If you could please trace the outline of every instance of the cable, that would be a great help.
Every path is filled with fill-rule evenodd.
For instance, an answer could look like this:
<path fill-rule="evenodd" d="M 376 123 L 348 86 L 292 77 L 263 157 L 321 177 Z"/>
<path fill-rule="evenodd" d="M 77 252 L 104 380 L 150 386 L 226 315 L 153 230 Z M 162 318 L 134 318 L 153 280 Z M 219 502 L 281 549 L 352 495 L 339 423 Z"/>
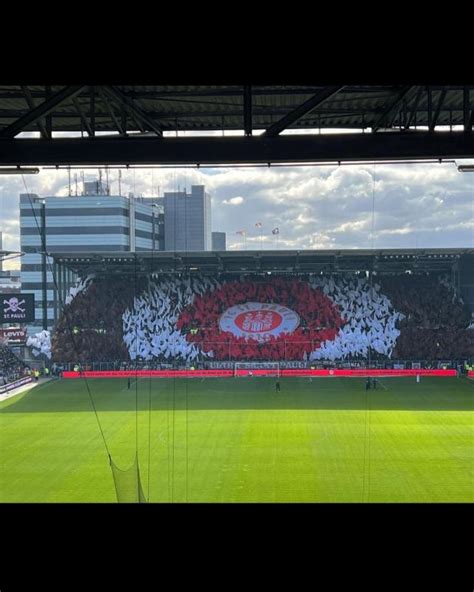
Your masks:
<path fill-rule="evenodd" d="M 111 454 L 108 447 L 93 399 L 88 381 L 85 375 L 81 371 L 80 376 L 84 381 L 91 405 L 93 409 L 99 429 L 109 460 L 110 466 L 112 462 Z M 46 253 L 46 243 L 45 238 L 40 230 L 35 210 L 24 176 L 21 175 L 25 188 L 38 232 L 39 235 L 42 242 L 42 248 L 44 253 Z M 65 305 L 62 300 L 61 295 L 51 263 L 48 261 L 48 257 L 45 258 L 50 270 L 56 292 L 60 301 L 61 309 L 64 310 Z M 70 325 L 68 315 L 64 315 L 68 332 L 69 332 L 74 350 L 78 358 L 80 357 L 78 351 L 73 332 Z"/>
<path fill-rule="evenodd" d="M 149 378 L 148 407 L 148 476 L 147 497 L 149 503 L 150 501 L 150 482 L 151 460 L 151 384 L 152 378 L 150 369 Z M 155 234 L 155 228 L 154 217 L 153 204 L 152 207 L 152 246 L 151 269 L 151 274 L 153 271 L 153 258 L 154 254 Z M 152 195 L 153 193 L 153 176 L 152 178 Z"/>
<path fill-rule="evenodd" d="M 370 386 L 366 391 L 366 401 L 365 424 L 364 449 L 363 480 L 363 496 L 362 501 L 364 502 L 369 500 L 370 477 L 370 421 L 371 417 L 370 408 L 371 404 L 370 395 Z M 374 161 L 373 170 L 372 210 L 371 244 L 372 251 L 374 247 L 375 206 L 375 176 L 376 164 Z M 369 272 L 369 282 L 371 299 L 373 296 L 373 268 Z M 368 353 L 368 369 L 370 370 L 372 359 L 371 361 L 372 344 L 369 342 Z M 370 381 L 370 376 L 366 379 Z M 366 471 L 368 475 L 366 480 Z"/>
<path fill-rule="evenodd" d="M 135 440 L 136 450 L 137 464 L 138 462 L 138 323 L 135 323 L 136 332 L 135 339 L 136 346 L 135 365 L 135 406 L 136 404 L 135 413 Z M 137 256 L 135 251 L 134 256 L 134 269 L 135 291 L 135 301 L 137 298 Z M 130 224 L 135 224 L 135 213 L 133 215 L 133 220 L 130 216 Z M 131 199 L 135 199 L 135 195 Z M 134 213 L 136 208 L 133 208 Z"/>
<path fill-rule="evenodd" d="M 371 409 L 370 388 L 366 390 L 366 403 L 365 424 L 364 447 L 363 479 L 363 489 L 362 502 L 369 502 L 370 484 L 370 427 Z M 367 472 L 367 478 L 365 477 Z"/>
<path fill-rule="evenodd" d="M 172 480 L 171 483 L 171 504 L 174 500 L 174 488 L 175 466 L 175 417 L 176 395 L 176 375 L 173 380 L 173 395 L 172 418 L 172 448 L 171 471 Z M 175 214 L 174 237 L 174 250 L 176 251 L 177 243 L 177 227 L 176 223 L 177 217 L 177 206 L 179 203 L 179 195 L 177 195 L 177 173 L 175 169 L 174 173 L 175 199 Z"/>
<path fill-rule="evenodd" d="M 186 504 L 188 501 L 188 378 L 185 378 L 185 498 Z M 188 250 L 187 245 L 188 230 L 187 227 L 187 208 L 186 185 L 186 176 L 184 173 L 185 179 L 184 183 L 185 187 L 184 193 L 185 195 L 184 225 L 186 230 L 185 235 L 185 252 L 187 253 Z M 203 208 L 204 210 L 205 199 L 203 202 Z M 190 274 L 188 271 L 188 277 L 190 280 Z"/>
<path fill-rule="evenodd" d="M 376 164 L 374 161 L 373 170 L 373 181 L 372 202 L 372 217 L 371 238 L 371 248 L 373 251 L 374 247 L 374 238 L 375 216 L 375 182 L 376 184 L 375 178 L 375 174 Z"/>

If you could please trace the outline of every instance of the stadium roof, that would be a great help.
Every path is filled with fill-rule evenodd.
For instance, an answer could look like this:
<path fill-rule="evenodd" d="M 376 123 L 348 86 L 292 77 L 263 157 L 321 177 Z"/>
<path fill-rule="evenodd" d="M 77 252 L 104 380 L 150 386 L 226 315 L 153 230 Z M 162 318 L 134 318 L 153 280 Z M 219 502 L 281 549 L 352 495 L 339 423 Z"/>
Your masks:
<path fill-rule="evenodd" d="M 332 85 L 302 85 L 142 86 L 86 85 L 52 86 L 24 85 L 0 86 L 0 165 L 177 164 L 251 163 L 444 158 L 468 158 L 474 156 L 473 126 L 474 122 L 474 89 L 464 85 L 350 85 L 342 83 Z M 218 134 L 210 137 L 167 137 L 167 133 L 180 131 Z M 329 129 L 366 130 L 348 139 L 346 134 L 318 134 Z M 42 138 L 15 140 L 20 132 L 38 132 Z M 220 132 L 242 130 L 242 137 L 221 137 Z M 77 134 L 75 138 L 55 137 L 56 132 Z M 445 133 L 434 133 L 438 126 L 448 126 Z M 301 131 L 313 130 L 309 135 L 296 135 Z M 463 131 L 452 130 L 452 126 L 461 126 Z"/>
<path fill-rule="evenodd" d="M 457 249 L 441 248 L 436 249 L 340 250 L 237 251 L 177 252 L 164 251 L 156 252 L 66 253 L 55 252 L 51 254 L 57 264 L 64 265 L 80 275 L 94 274 L 136 274 L 141 275 L 153 272 L 171 273 L 180 272 L 216 273 L 271 272 L 285 273 L 298 272 L 336 272 L 370 270 L 385 272 L 424 271 L 437 271 L 450 270 L 454 262 L 462 256 L 474 256 L 474 249 Z"/>

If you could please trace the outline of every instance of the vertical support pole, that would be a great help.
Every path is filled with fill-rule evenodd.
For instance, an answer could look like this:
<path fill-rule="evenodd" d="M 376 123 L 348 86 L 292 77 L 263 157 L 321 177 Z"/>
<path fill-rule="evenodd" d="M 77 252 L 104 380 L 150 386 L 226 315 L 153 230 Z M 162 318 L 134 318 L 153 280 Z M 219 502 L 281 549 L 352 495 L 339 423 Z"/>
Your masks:
<path fill-rule="evenodd" d="M 127 135 L 127 114 L 124 108 L 122 108 L 121 115 L 121 125 L 124 135 Z"/>
<path fill-rule="evenodd" d="M 472 132 L 472 125 L 470 122 L 470 89 L 468 85 L 463 88 L 463 118 L 464 132 L 467 133 Z"/>
<path fill-rule="evenodd" d="M 95 88 L 94 86 L 90 86 L 90 124 L 92 135 L 93 136 L 95 136 Z"/>
<path fill-rule="evenodd" d="M 61 263 L 58 263 L 57 266 L 58 289 L 58 299 L 60 303 L 63 302 L 62 291 L 62 267 Z"/>
<path fill-rule="evenodd" d="M 42 307 L 43 327 L 44 331 L 48 329 L 47 308 L 47 277 L 46 254 L 46 218 L 45 205 L 44 200 L 41 204 L 41 237 L 42 259 Z"/>
<path fill-rule="evenodd" d="M 52 115 L 51 113 L 46 116 L 46 134 L 49 139 L 53 138 L 52 137 Z M 52 86 L 48 85 L 45 88 L 45 97 L 47 101 L 50 98 L 51 94 L 51 87 Z"/>
<path fill-rule="evenodd" d="M 55 282 L 53 280 L 53 317 L 54 323 L 56 323 L 58 318 L 58 300 L 57 287 Z M 53 278 L 57 278 L 57 271 L 58 267 L 56 262 L 54 259 L 53 264 Z"/>
<path fill-rule="evenodd" d="M 251 86 L 247 85 L 244 88 L 243 96 L 244 116 L 244 130 L 245 136 L 252 136 L 252 99 Z"/>
<path fill-rule="evenodd" d="M 432 131 L 433 112 L 432 111 L 432 91 L 430 86 L 427 86 L 427 98 L 428 118 L 428 126 L 430 131 Z"/>
<path fill-rule="evenodd" d="M 368 272 L 368 276 L 370 288 L 370 293 L 372 299 L 372 289 L 373 281 L 372 283 L 373 275 L 373 270 L 369 268 Z M 368 368 L 372 367 L 371 366 L 371 351 L 372 343 L 369 343 L 368 352 Z"/>
<path fill-rule="evenodd" d="M 129 195 L 129 252 L 136 252 L 136 238 L 135 227 L 136 223 L 135 216 L 135 195 L 132 194 L 132 196 Z"/>
<path fill-rule="evenodd" d="M 66 269 L 65 265 L 62 265 L 62 271 L 63 283 L 62 281 L 63 287 L 63 301 L 65 300 L 66 296 Z"/>
<path fill-rule="evenodd" d="M 155 249 L 155 215 L 153 207 L 152 208 L 152 250 L 154 253 Z"/>

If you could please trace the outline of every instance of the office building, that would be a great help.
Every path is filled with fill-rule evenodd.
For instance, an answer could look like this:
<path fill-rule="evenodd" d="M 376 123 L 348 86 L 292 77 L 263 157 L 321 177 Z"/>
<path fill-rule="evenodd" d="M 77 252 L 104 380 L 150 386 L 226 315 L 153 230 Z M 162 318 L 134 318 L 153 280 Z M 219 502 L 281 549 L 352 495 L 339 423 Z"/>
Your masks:
<path fill-rule="evenodd" d="M 0 270 L 0 290 L 4 293 L 11 293 L 20 292 L 21 290 L 20 270 Z"/>
<path fill-rule="evenodd" d="M 149 203 L 143 198 L 126 197 L 118 195 L 109 195 L 108 188 L 103 186 L 101 182 L 84 183 L 84 193 L 80 196 L 58 197 L 54 196 L 40 197 L 36 195 L 20 194 L 20 224 L 22 259 L 21 272 L 22 292 L 35 293 L 35 324 L 29 327 L 29 335 L 43 329 L 43 271 L 41 237 L 43 203 L 45 210 L 46 236 L 46 252 L 95 252 L 164 250 L 164 219 L 162 207 Z M 48 330 L 52 326 L 59 313 L 60 302 L 64 299 L 67 289 L 75 280 L 71 272 L 62 269 L 61 283 L 64 293 L 58 295 L 53 278 L 54 271 L 57 284 L 58 279 L 52 258 L 47 257 L 47 322 Z"/>
<path fill-rule="evenodd" d="M 212 232 L 212 250 L 215 251 L 225 251 L 226 249 L 226 233 L 224 232 Z"/>
<path fill-rule="evenodd" d="M 204 186 L 191 186 L 191 193 L 184 191 L 164 193 L 165 250 L 176 251 L 212 251 L 211 216 L 211 197 L 205 190 Z"/>

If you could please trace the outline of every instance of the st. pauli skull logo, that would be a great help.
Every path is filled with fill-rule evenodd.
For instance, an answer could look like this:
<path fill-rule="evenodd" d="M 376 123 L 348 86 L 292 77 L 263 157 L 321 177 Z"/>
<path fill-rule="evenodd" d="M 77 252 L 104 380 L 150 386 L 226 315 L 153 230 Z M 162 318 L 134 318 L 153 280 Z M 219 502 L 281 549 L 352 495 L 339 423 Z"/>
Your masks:
<path fill-rule="evenodd" d="M 8 306 L 4 309 L 4 313 L 12 312 L 15 313 L 19 312 L 24 313 L 26 309 L 21 306 L 25 304 L 25 300 L 24 299 L 20 301 L 15 297 L 13 297 L 8 300 L 3 300 L 3 304 Z"/>

